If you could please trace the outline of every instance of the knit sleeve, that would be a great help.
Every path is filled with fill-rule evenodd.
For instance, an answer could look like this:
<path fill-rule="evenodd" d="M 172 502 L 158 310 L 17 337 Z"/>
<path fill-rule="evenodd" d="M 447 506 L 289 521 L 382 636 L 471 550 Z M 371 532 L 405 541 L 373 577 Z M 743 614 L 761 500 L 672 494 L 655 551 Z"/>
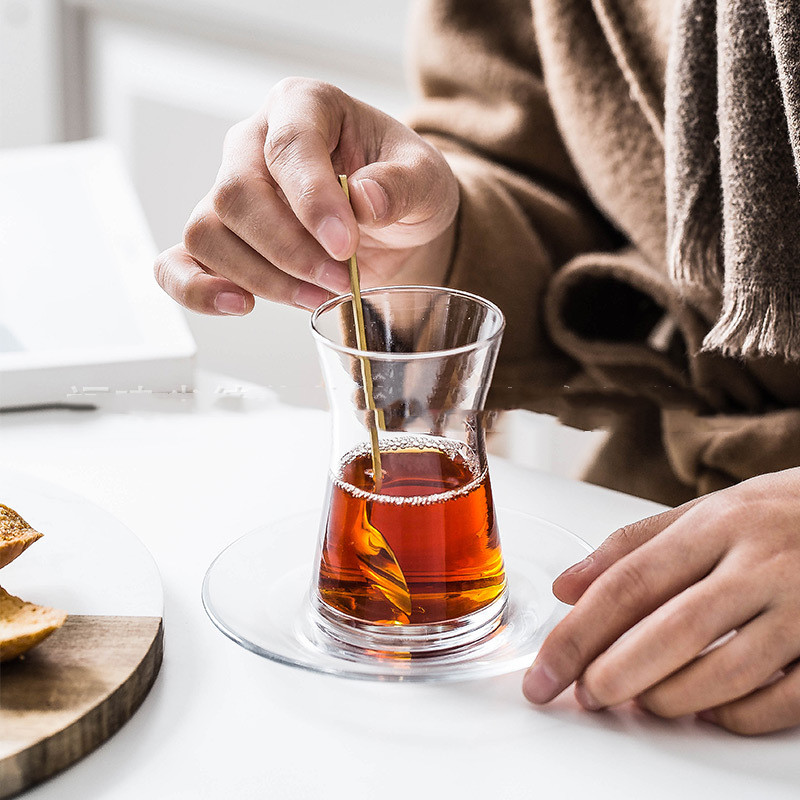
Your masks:
<path fill-rule="evenodd" d="M 442 150 L 459 180 L 461 197 L 457 242 L 448 280 L 451 286 L 478 293 L 496 302 L 506 314 L 507 325 L 495 380 L 495 403 L 538 406 L 535 398 L 555 391 L 575 369 L 574 362 L 550 342 L 544 332 L 542 306 L 544 293 L 552 273 L 578 253 L 607 248 L 615 235 L 589 201 L 562 143 L 545 90 L 535 41 L 529 0 L 425 0 L 415 8 L 413 63 L 417 75 L 420 100 L 410 120 L 413 127 Z"/>

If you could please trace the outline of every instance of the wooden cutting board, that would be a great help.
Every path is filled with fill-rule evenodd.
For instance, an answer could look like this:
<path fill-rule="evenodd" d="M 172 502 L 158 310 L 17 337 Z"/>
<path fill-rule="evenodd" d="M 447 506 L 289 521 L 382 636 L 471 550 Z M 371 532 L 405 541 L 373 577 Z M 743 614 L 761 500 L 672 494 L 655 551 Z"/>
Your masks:
<path fill-rule="evenodd" d="M 141 541 L 121 521 L 94 503 L 61 487 L 21 473 L 0 468 L 0 501 L 15 509 L 44 537 L 0 571 L 0 584 L 12 594 L 35 603 L 65 610 L 69 614 L 65 625 L 20 659 L 0 664 L 0 798 L 9 797 L 53 775 L 92 751 L 116 732 L 136 711 L 156 678 L 161 663 L 163 643 L 163 591 L 156 563 Z"/>
<path fill-rule="evenodd" d="M 90 752 L 115 733 L 140 705 L 154 681 L 161 663 L 163 648 L 163 630 L 161 617 L 77 615 L 69 617 L 64 626 L 22 658 L 0 664 L 0 798 L 7 798 L 56 773 Z"/>

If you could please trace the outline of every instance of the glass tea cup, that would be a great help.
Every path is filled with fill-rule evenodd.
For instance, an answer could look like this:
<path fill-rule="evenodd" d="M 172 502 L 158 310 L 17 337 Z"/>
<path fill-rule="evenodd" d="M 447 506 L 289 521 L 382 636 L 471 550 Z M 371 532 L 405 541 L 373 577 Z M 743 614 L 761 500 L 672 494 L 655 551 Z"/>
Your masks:
<path fill-rule="evenodd" d="M 367 348 L 358 350 L 351 294 L 337 297 L 317 308 L 311 320 L 332 413 L 332 445 L 327 495 L 321 521 L 311 599 L 314 623 L 328 645 L 336 650 L 406 658 L 447 654 L 483 640 L 500 624 L 507 598 L 506 580 L 486 459 L 484 406 L 504 327 L 503 313 L 492 303 L 469 293 L 437 287 L 411 286 L 370 289 L 362 292 Z"/>

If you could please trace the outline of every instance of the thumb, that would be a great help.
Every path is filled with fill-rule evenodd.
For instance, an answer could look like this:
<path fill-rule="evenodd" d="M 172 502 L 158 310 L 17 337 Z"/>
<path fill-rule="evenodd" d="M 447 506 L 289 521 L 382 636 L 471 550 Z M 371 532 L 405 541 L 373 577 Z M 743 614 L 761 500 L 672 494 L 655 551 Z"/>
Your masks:
<path fill-rule="evenodd" d="M 574 605 L 596 578 L 617 561 L 657 535 L 682 516 L 702 498 L 695 499 L 675 508 L 624 526 L 613 533 L 591 554 L 559 575 L 553 583 L 553 591 L 557 598 L 566 603 Z"/>
<path fill-rule="evenodd" d="M 449 167 L 443 159 L 418 159 L 413 165 L 394 161 L 375 162 L 356 171 L 350 180 L 352 206 L 358 223 L 368 228 L 384 228 L 400 221 L 417 229 L 424 228 L 434 235 L 444 230 L 452 221 L 457 209 L 459 200 L 457 183 Z"/>

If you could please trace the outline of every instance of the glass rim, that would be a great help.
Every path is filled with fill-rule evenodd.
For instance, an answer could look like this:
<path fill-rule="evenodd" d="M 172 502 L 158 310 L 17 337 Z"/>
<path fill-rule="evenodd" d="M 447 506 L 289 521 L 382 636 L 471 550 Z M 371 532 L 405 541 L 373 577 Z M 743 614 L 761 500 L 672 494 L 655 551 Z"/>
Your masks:
<path fill-rule="evenodd" d="M 502 335 L 506 325 L 504 313 L 496 304 L 476 294 L 462 290 L 445 287 L 424 285 L 390 285 L 361 290 L 362 299 L 371 295 L 389 291 L 393 293 L 420 292 L 431 295 L 444 294 L 462 297 L 470 300 L 494 313 L 498 322 L 491 333 L 467 344 L 451 348 L 421 351 L 412 353 L 363 350 L 335 342 L 323 334 L 317 326 L 319 318 L 334 307 L 343 303 L 352 301 L 353 293 L 349 292 L 337 295 L 323 303 L 312 312 L 310 324 L 312 334 L 317 341 L 336 352 L 360 358 L 368 357 L 372 360 L 416 360 L 452 356 L 476 350 L 490 345 Z"/>

